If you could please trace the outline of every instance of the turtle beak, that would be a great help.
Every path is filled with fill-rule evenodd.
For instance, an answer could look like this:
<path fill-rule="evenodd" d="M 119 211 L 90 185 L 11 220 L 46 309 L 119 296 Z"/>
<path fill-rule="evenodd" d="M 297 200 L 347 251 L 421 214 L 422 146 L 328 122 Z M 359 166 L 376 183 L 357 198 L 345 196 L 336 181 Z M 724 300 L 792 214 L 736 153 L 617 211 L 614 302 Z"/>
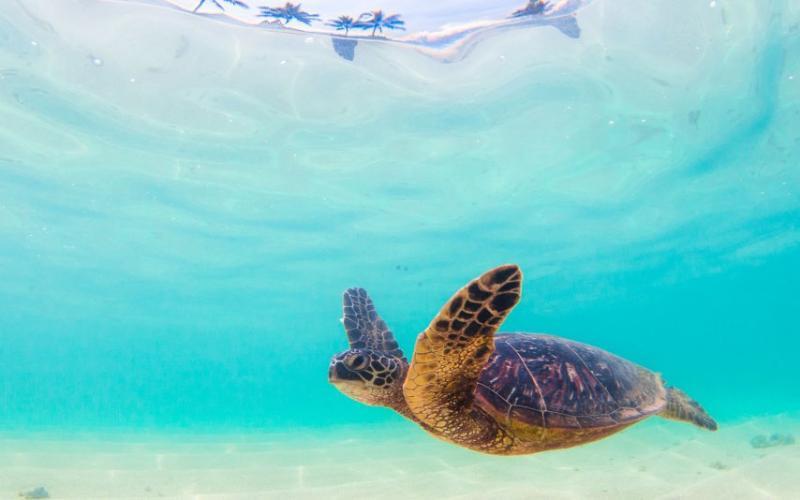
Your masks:
<path fill-rule="evenodd" d="M 338 381 L 337 374 L 337 369 L 338 363 L 335 361 L 329 365 L 328 378 L 329 382 L 335 385 Z"/>

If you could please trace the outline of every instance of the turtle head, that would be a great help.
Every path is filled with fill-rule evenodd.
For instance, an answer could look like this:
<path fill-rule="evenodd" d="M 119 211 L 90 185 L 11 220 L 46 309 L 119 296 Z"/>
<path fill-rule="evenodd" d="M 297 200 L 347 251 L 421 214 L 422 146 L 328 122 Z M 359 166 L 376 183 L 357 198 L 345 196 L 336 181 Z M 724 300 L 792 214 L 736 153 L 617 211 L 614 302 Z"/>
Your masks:
<path fill-rule="evenodd" d="M 381 406 L 396 407 L 399 401 L 403 401 L 402 387 L 407 370 L 408 364 L 404 358 L 392 356 L 386 353 L 363 348 L 354 348 L 333 356 L 329 368 L 329 380 L 336 388 L 349 397 L 362 403 L 373 406 Z"/>
<path fill-rule="evenodd" d="M 388 326 L 379 316 L 371 299 L 363 288 L 350 288 L 343 293 L 343 315 L 342 322 L 349 341 L 349 349 L 332 357 L 329 369 L 329 381 L 339 390 L 349 397 L 364 404 L 375 406 L 386 406 L 405 414 L 407 410 L 402 387 L 408 367 L 408 363 Z"/>

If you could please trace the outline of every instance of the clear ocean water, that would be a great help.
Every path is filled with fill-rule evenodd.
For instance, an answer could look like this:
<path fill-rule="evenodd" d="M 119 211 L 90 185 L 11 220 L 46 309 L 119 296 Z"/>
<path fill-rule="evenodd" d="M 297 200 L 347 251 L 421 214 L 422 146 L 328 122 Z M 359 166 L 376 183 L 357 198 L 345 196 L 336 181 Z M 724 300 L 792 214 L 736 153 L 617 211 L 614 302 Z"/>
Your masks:
<path fill-rule="evenodd" d="M 265 29 L 216 12 L 213 4 L 192 15 L 190 2 L 79 0 L 14 0 L 0 10 L 0 437 L 0 495 L 14 495 L 43 485 L 53 498 L 172 496 L 176 498 L 394 498 L 483 498 L 489 494 L 524 498 L 710 498 L 687 471 L 684 491 L 672 487 L 698 456 L 706 487 L 736 483 L 741 498 L 797 498 L 800 487 L 789 471 L 800 464 L 798 448 L 776 447 L 757 457 L 748 441 L 758 433 L 798 433 L 797 355 L 800 345 L 800 4 L 787 0 L 648 1 L 612 0 L 572 3 L 581 34 L 576 38 L 543 23 L 490 29 L 452 46 L 360 40 L 352 61 L 337 54 L 327 33 Z M 416 336 L 455 290 L 493 265 L 519 263 L 525 274 L 523 297 L 503 329 L 551 333 L 601 347 L 656 371 L 697 399 L 721 424 L 716 435 L 655 419 L 605 441 L 578 449 L 520 458 L 486 457 L 436 441 L 394 412 L 348 400 L 326 381 L 330 356 L 348 347 L 341 323 L 341 293 L 349 286 L 365 287 L 409 356 Z M 483 11 L 465 1 L 414 10 L 397 2 L 386 10 L 414 12 L 427 32 L 447 23 L 421 21 L 456 11 L 460 22 L 483 18 Z M 166 480 L 156 455 L 184 466 Z M 653 462 L 646 473 L 637 456 Z M 415 17 L 406 13 L 407 37 Z M 661 475 L 657 463 L 674 466 Z"/>

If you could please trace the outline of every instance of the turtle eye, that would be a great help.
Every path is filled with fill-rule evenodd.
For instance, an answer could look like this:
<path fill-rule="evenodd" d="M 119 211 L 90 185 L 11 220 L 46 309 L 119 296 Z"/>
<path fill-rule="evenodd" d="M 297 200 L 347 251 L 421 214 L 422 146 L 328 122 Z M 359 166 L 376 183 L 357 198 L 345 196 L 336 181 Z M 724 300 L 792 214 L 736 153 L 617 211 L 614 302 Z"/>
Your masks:
<path fill-rule="evenodd" d="M 366 363 L 364 356 L 360 354 L 347 358 L 346 362 L 349 367 L 357 370 L 363 368 Z"/>

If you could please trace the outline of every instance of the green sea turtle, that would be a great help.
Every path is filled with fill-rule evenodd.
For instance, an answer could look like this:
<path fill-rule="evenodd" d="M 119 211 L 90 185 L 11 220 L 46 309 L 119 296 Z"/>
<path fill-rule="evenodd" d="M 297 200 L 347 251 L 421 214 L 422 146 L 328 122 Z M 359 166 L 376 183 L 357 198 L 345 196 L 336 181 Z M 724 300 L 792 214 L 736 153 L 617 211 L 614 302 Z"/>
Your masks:
<path fill-rule="evenodd" d="M 502 455 L 516 455 L 574 446 L 606 437 L 652 415 L 688 422 L 713 431 L 718 425 L 694 400 L 678 389 L 666 386 L 657 374 L 596 347 L 548 335 L 516 333 L 495 333 L 521 296 L 522 273 L 514 264 L 495 268 L 467 284 L 448 301 L 424 332 L 418 336 L 410 365 L 384 321 L 379 316 L 365 290 L 355 287 L 344 292 L 343 323 L 350 342 L 350 349 L 333 357 L 329 369 L 329 381 L 346 395 L 364 404 L 390 407 L 439 438 L 480 452 Z"/>

